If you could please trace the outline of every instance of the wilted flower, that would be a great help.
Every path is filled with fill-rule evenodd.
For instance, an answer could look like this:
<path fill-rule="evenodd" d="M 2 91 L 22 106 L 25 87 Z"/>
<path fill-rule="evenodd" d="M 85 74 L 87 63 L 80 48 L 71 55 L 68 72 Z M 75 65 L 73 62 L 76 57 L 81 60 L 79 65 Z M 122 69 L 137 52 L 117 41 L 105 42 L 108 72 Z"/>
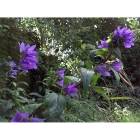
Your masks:
<path fill-rule="evenodd" d="M 9 64 L 11 68 L 14 68 L 16 65 L 14 61 L 9 61 Z"/>
<path fill-rule="evenodd" d="M 130 29 L 127 29 L 127 27 L 120 29 L 119 25 L 116 30 L 114 32 L 114 42 L 120 45 L 122 45 L 126 48 L 131 48 L 129 47 L 134 46 L 134 42 L 133 44 L 134 39 L 134 35 Z"/>
<path fill-rule="evenodd" d="M 11 121 L 12 122 L 28 122 L 29 115 L 28 111 L 27 113 L 19 113 L 21 112 L 17 110 L 16 113 L 15 119 L 14 117 Z"/>
<path fill-rule="evenodd" d="M 60 80 L 58 83 L 59 86 L 63 87 L 64 83 L 64 80 Z"/>
<path fill-rule="evenodd" d="M 76 88 L 75 87 L 76 83 L 72 84 L 69 83 L 64 89 L 65 92 L 71 95 L 71 97 L 75 97 L 75 93 L 80 91 Z"/>
<path fill-rule="evenodd" d="M 101 39 L 101 44 L 103 45 L 98 46 L 99 49 L 104 48 L 108 48 L 108 43 L 104 40 L 106 39 L 102 40 Z"/>
<path fill-rule="evenodd" d="M 38 55 L 38 52 L 34 51 L 34 50 L 36 46 L 36 45 L 31 46 L 29 45 L 25 46 L 25 45 L 22 41 L 21 45 L 19 42 L 20 50 L 20 52 L 23 53 L 23 54 L 20 60 L 19 70 L 24 70 L 22 71 L 28 72 L 29 69 L 37 69 L 37 65 L 36 65 L 38 61 L 38 58 L 37 60 L 36 55 Z"/>
<path fill-rule="evenodd" d="M 64 74 L 65 70 L 60 70 L 56 73 L 61 77 L 64 78 Z"/>
<path fill-rule="evenodd" d="M 119 59 L 118 61 L 111 64 L 111 67 L 116 70 L 119 71 L 123 70 L 122 69 L 122 65 Z"/>
<path fill-rule="evenodd" d="M 109 70 L 110 69 L 106 68 L 106 64 L 103 64 L 99 65 L 99 66 L 95 68 L 95 72 L 99 73 L 100 75 L 109 76 L 110 76 Z"/>
<path fill-rule="evenodd" d="M 17 76 L 18 70 L 12 70 L 10 76 L 15 76 L 16 74 Z"/>

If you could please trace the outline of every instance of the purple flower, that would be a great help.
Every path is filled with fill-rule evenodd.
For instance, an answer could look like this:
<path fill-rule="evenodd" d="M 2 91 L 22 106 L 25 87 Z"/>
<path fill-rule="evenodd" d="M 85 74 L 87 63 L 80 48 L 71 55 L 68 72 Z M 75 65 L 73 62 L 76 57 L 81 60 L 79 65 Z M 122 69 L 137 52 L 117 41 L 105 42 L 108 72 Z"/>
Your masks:
<path fill-rule="evenodd" d="M 102 40 L 101 39 L 101 44 L 103 45 L 98 46 L 99 49 L 106 48 L 108 48 L 108 43 L 104 40 L 106 39 Z"/>
<path fill-rule="evenodd" d="M 100 75 L 109 76 L 110 76 L 109 70 L 110 69 L 106 68 L 106 64 L 103 64 L 99 65 L 99 66 L 95 68 L 95 72 L 99 73 Z"/>
<path fill-rule="evenodd" d="M 27 113 L 19 113 L 21 112 L 17 110 L 16 113 L 15 119 L 14 117 L 11 121 L 12 122 L 28 122 L 29 115 L 28 111 Z"/>
<path fill-rule="evenodd" d="M 62 87 L 64 86 L 64 80 L 62 80 L 57 83 L 57 84 Z"/>
<path fill-rule="evenodd" d="M 9 61 L 9 63 L 10 67 L 14 68 L 16 65 L 14 61 Z"/>
<path fill-rule="evenodd" d="M 120 29 L 119 25 L 116 30 L 114 32 L 114 42 L 120 45 L 122 45 L 126 48 L 131 48 L 131 46 L 134 46 L 134 42 L 133 44 L 134 39 L 134 35 L 130 29 L 127 29 L 127 27 Z"/>
<path fill-rule="evenodd" d="M 75 93 L 80 91 L 76 88 L 75 87 L 76 83 L 72 84 L 69 83 L 64 89 L 65 92 L 71 95 L 71 97 L 75 97 Z"/>
<path fill-rule="evenodd" d="M 118 71 L 121 71 L 122 70 L 122 66 L 120 62 L 120 59 L 119 61 L 112 63 L 111 66 L 112 68 Z"/>
<path fill-rule="evenodd" d="M 20 60 L 19 70 L 24 70 L 22 71 L 28 72 L 29 69 L 37 69 L 37 65 L 36 65 L 38 61 L 38 58 L 37 60 L 36 55 L 38 55 L 38 52 L 34 51 L 34 50 L 36 46 L 36 45 L 31 46 L 29 45 L 25 46 L 25 45 L 22 41 L 21 45 L 19 42 L 20 50 L 20 52 L 23 53 L 23 54 Z"/>
<path fill-rule="evenodd" d="M 18 70 L 12 70 L 10 76 L 15 76 L 16 74 L 17 76 Z"/>
<path fill-rule="evenodd" d="M 31 122 L 44 122 L 45 119 L 33 118 L 32 117 Z"/>
<path fill-rule="evenodd" d="M 60 70 L 56 73 L 61 77 L 64 78 L 64 74 L 65 70 Z"/>

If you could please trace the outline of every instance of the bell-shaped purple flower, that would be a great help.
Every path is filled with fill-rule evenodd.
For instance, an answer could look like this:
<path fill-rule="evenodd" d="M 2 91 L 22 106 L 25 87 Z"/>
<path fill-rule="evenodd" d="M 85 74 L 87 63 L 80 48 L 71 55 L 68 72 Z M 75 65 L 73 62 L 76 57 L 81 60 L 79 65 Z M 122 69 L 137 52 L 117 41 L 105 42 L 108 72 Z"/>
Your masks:
<path fill-rule="evenodd" d="M 14 61 L 9 61 L 9 66 L 12 68 L 14 68 L 16 65 Z"/>
<path fill-rule="evenodd" d="M 13 122 L 28 122 L 29 115 L 28 111 L 27 113 L 19 113 L 21 112 L 17 110 L 16 112 L 16 116 L 10 121 Z"/>
<path fill-rule="evenodd" d="M 12 70 L 10 76 L 15 76 L 16 74 L 17 76 L 18 70 Z"/>
<path fill-rule="evenodd" d="M 56 73 L 61 77 L 64 78 L 64 74 L 65 70 L 60 70 Z"/>
<path fill-rule="evenodd" d="M 37 60 L 36 55 L 38 55 L 38 52 L 34 51 L 34 50 L 36 46 L 36 45 L 31 46 L 29 45 L 25 46 L 25 45 L 22 41 L 21 45 L 19 42 L 20 50 L 20 52 L 23 53 L 22 57 L 21 57 L 19 66 L 19 70 L 24 70 L 22 71 L 28 72 L 29 69 L 37 69 L 37 65 L 36 65 L 38 61 L 38 58 Z"/>
<path fill-rule="evenodd" d="M 127 29 L 127 27 L 120 29 L 119 25 L 116 30 L 114 32 L 114 42 L 120 45 L 122 45 L 126 48 L 132 48 L 130 47 L 134 46 L 134 35 L 130 29 Z"/>
<path fill-rule="evenodd" d="M 116 70 L 119 71 L 123 70 L 122 69 L 122 65 L 119 59 L 118 61 L 111 64 L 111 67 Z"/>
<path fill-rule="evenodd" d="M 75 93 L 79 92 L 80 91 L 76 88 L 75 87 L 76 83 L 72 84 L 69 83 L 64 89 L 65 92 L 71 95 L 71 97 L 75 97 Z"/>
<path fill-rule="evenodd" d="M 30 122 L 44 122 L 45 119 L 33 118 L 32 118 Z"/>
<path fill-rule="evenodd" d="M 59 80 L 57 84 L 62 87 L 64 86 L 64 80 L 60 80 L 60 82 Z"/>
<path fill-rule="evenodd" d="M 110 76 L 109 70 L 106 66 L 106 64 L 103 64 L 99 65 L 99 66 L 95 68 L 95 72 L 99 73 L 100 75 L 109 76 Z"/>
<path fill-rule="evenodd" d="M 101 45 L 97 47 L 100 49 L 104 48 L 108 48 L 108 43 L 104 40 L 106 39 L 102 40 L 101 41 Z"/>

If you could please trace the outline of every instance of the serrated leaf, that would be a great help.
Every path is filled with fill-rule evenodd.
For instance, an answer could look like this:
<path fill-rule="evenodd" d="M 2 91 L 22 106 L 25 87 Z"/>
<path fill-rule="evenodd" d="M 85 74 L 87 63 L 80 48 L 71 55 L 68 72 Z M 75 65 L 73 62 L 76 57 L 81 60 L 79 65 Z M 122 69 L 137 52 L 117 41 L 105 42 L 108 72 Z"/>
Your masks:
<path fill-rule="evenodd" d="M 56 119 L 60 117 L 63 112 L 64 108 L 65 110 L 66 101 L 65 103 L 65 98 L 61 95 L 59 95 L 55 93 L 52 93 L 46 96 L 46 100 L 50 113 L 50 118 L 52 118 Z"/>
<path fill-rule="evenodd" d="M 28 94 L 29 95 L 33 95 L 39 97 L 44 97 L 42 96 L 38 93 L 37 92 L 33 92 Z"/>
<path fill-rule="evenodd" d="M 82 79 L 84 91 L 84 95 L 85 97 L 88 91 L 88 87 L 92 79 L 93 74 L 94 76 L 94 71 L 88 70 L 84 68 L 81 68 Z"/>

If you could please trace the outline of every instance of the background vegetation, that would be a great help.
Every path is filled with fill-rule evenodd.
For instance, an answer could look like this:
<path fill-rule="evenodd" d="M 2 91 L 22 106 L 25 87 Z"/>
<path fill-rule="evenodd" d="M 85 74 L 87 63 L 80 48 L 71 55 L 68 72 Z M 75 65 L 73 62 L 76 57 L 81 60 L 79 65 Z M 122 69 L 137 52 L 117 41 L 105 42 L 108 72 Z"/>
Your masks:
<path fill-rule="evenodd" d="M 139 108 L 140 102 L 139 98 L 140 74 L 140 61 L 139 57 L 140 49 L 140 28 L 140 18 L 1 18 L 0 21 L 0 75 L 0 121 L 9 121 L 14 117 L 16 109 L 21 109 L 21 106 L 24 112 L 30 112 L 32 116 L 37 115 L 40 108 L 44 108 L 41 115 L 38 116 L 42 118 L 47 117 L 46 121 L 63 122 L 140 122 L 140 117 Z M 80 67 L 89 68 L 91 64 L 89 61 L 89 54 L 91 50 L 95 50 L 100 44 L 100 40 L 105 39 L 115 30 L 117 26 L 125 27 L 126 26 L 132 30 L 135 35 L 135 45 L 129 49 L 121 48 L 122 60 L 124 65 L 124 69 L 133 86 L 135 87 L 135 91 L 131 92 L 131 87 L 121 80 L 118 86 L 116 88 L 116 80 L 114 76 L 108 78 L 102 77 L 98 80 L 97 85 L 99 89 L 95 91 L 90 85 L 88 88 L 88 94 L 84 95 L 84 89 L 82 84 L 78 86 L 80 92 L 76 94 L 76 98 L 72 98 L 68 95 L 63 95 L 64 97 L 60 96 L 61 89 L 57 84 L 59 78 L 57 74 L 57 70 L 65 69 L 66 76 L 81 77 Z M 18 42 L 32 45 L 36 44 L 36 49 L 39 53 L 38 70 L 31 69 L 28 74 L 22 74 L 19 79 L 20 85 L 18 89 L 14 90 L 15 79 L 8 77 L 8 70 L 7 62 L 11 60 L 18 62 L 19 60 L 19 51 Z M 55 110 L 53 104 L 54 98 L 59 99 L 57 108 Z M 104 99 L 103 95 L 109 98 L 117 97 L 125 97 L 119 99 L 119 98 L 109 101 Z M 12 97 L 16 95 L 17 100 L 21 105 L 20 107 Z M 71 79 L 65 79 L 66 82 Z M 127 95 L 131 98 L 125 98 Z M 52 98 L 53 102 L 49 99 Z"/>

